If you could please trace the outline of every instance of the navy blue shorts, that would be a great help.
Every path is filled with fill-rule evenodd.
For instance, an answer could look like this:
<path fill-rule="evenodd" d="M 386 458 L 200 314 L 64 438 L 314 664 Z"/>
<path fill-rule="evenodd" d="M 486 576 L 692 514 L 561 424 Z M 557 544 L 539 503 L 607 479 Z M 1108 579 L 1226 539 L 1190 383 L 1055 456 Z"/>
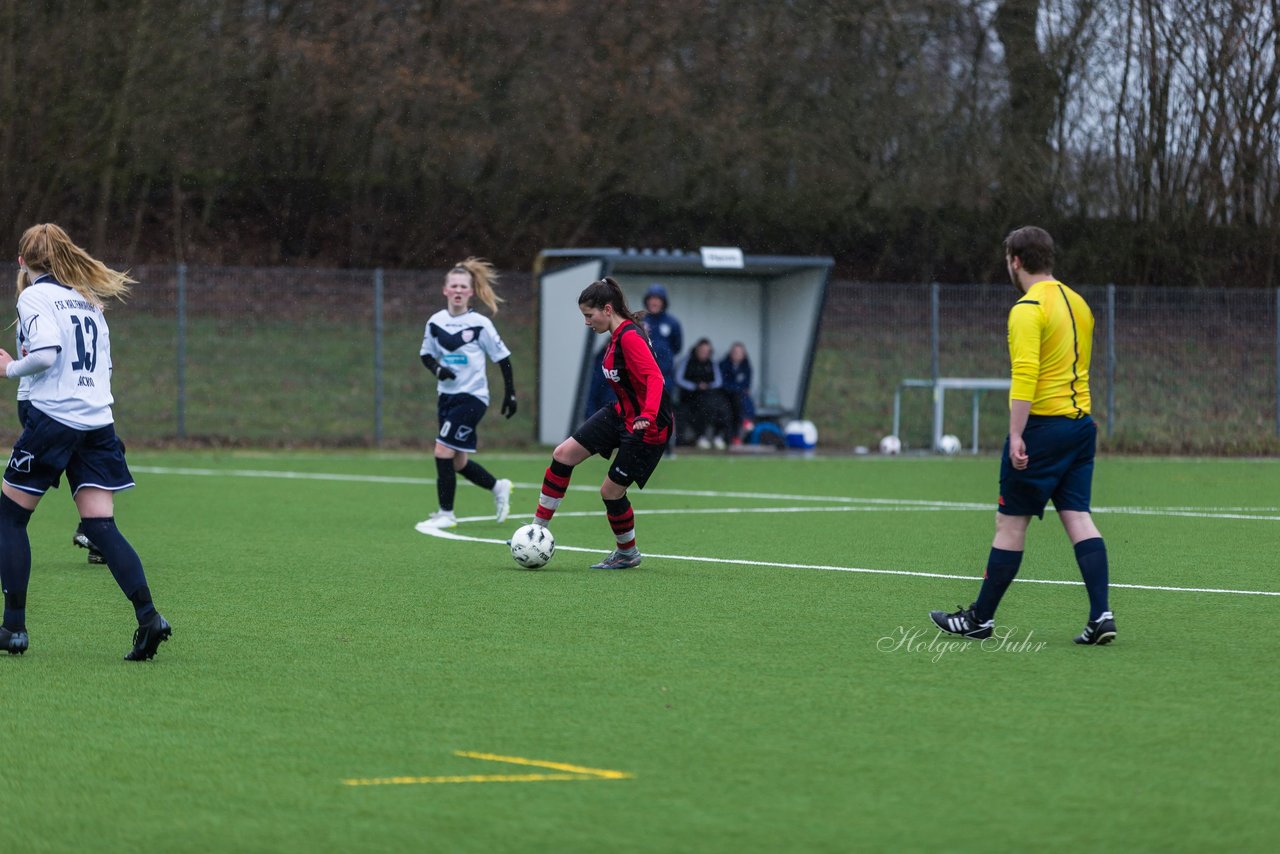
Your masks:
<path fill-rule="evenodd" d="M 1042 519 L 1047 502 L 1052 499 L 1056 510 L 1089 512 L 1097 430 L 1095 422 L 1088 416 L 1078 419 L 1061 416 L 1032 416 L 1028 420 L 1023 436 L 1029 460 L 1027 469 L 1020 471 L 1013 468 L 1009 453 L 1009 441 L 1005 441 L 1000 472 L 1000 494 L 998 512 L 1014 516 L 1036 516 Z"/>
<path fill-rule="evenodd" d="M 473 395 L 463 394 L 440 394 L 438 400 L 438 416 L 440 427 L 436 438 L 436 442 L 457 451 L 469 453 L 475 452 L 477 448 L 477 428 L 489 405 Z"/>
<path fill-rule="evenodd" d="M 64 471 L 73 494 L 86 485 L 116 492 L 135 485 L 125 460 L 124 447 L 111 424 L 89 430 L 78 430 L 56 421 L 32 405 L 27 411 L 24 430 L 15 444 L 3 478 L 4 482 L 22 491 L 39 496 L 57 484 L 59 477 Z"/>
<path fill-rule="evenodd" d="M 626 430 L 623 420 L 611 404 L 599 409 L 572 434 L 572 438 L 593 454 L 599 454 L 607 459 L 616 448 L 618 453 L 608 471 L 608 479 L 625 488 L 634 483 L 642 489 L 660 461 L 666 448 L 666 443 L 652 444 L 644 442 L 642 438 Z"/>

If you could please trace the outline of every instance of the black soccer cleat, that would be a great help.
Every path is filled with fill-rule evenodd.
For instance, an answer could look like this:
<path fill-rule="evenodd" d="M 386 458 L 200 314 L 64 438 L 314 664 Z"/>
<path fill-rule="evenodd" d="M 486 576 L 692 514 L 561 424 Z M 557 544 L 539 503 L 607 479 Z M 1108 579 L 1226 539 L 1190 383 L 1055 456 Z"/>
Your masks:
<path fill-rule="evenodd" d="M 155 655 L 160 644 L 171 636 L 172 632 L 170 624 L 157 612 L 148 623 L 140 625 L 136 631 L 133 640 L 134 646 L 123 658 L 127 661 L 143 661 L 152 659 Z"/>
<path fill-rule="evenodd" d="M 939 629 L 946 632 L 976 639 L 985 639 L 992 636 L 994 624 L 994 619 L 980 622 L 976 617 L 972 607 L 968 608 L 961 607 L 955 612 L 949 613 L 936 610 L 930 612 L 930 617 Z"/>
<path fill-rule="evenodd" d="M 0 626 L 0 647 L 12 655 L 20 655 L 25 653 L 29 647 L 29 638 L 26 630 L 18 630 L 14 631 Z"/>
<path fill-rule="evenodd" d="M 1112 612 L 1108 611 L 1102 613 L 1097 621 L 1089 620 L 1081 634 L 1073 639 L 1076 644 L 1087 645 L 1105 645 L 1115 640 L 1117 634 L 1115 621 Z"/>
<path fill-rule="evenodd" d="M 78 526 L 73 536 L 73 544 L 81 548 L 87 549 L 89 553 L 87 563 L 95 565 L 105 565 L 107 562 L 103 554 L 99 551 L 94 543 L 84 533 L 81 527 Z"/>

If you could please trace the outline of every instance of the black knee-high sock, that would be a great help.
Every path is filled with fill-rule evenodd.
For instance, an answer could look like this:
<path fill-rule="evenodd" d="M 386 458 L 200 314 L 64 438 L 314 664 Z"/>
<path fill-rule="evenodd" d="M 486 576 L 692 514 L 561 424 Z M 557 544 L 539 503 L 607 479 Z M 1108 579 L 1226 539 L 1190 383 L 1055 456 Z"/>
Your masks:
<path fill-rule="evenodd" d="M 1100 537 L 1083 540 L 1075 544 L 1074 549 L 1076 558 L 1090 601 L 1090 620 L 1095 621 L 1105 612 L 1109 610 L 1108 600 L 1109 568 L 1104 540 Z"/>
<path fill-rule="evenodd" d="M 435 458 L 437 473 L 437 490 L 440 510 L 453 511 L 456 489 L 456 476 L 452 459 Z"/>
<path fill-rule="evenodd" d="M 117 528 L 113 517 L 82 518 L 83 531 L 103 555 L 112 574 L 121 590 L 134 605 L 139 622 L 145 622 L 156 613 L 141 561 L 136 552 Z"/>
<path fill-rule="evenodd" d="M 992 547 L 982 585 L 977 599 L 973 606 L 976 618 L 981 622 L 993 619 L 1002 597 L 1016 576 L 1023 556 L 1023 552 L 1007 550 Z"/>
<path fill-rule="evenodd" d="M 3 589 L 4 595 L 3 627 L 12 631 L 25 630 L 25 607 L 31 567 L 31 554 L 27 528 L 32 512 L 22 507 L 7 496 L 0 495 L 0 585 Z"/>
<path fill-rule="evenodd" d="M 492 490 L 496 484 L 496 478 L 488 471 L 473 460 L 468 460 L 467 464 L 457 472 L 474 484 L 486 490 Z"/>

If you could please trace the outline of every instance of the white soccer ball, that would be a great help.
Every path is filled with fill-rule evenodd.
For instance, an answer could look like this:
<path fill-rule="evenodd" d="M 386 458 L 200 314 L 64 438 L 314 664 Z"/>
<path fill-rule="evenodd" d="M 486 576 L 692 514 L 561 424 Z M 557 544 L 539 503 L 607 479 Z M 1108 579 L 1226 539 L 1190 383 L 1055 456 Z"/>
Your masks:
<path fill-rule="evenodd" d="M 956 455 L 961 449 L 961 443 L 959 438 L 952 434 L 947 434 L 942 436 L 939 442 L 939 450 L 946 455 Z"/>
<path fill-rule="evenodd" d="M 534 524 L 528 524 L 515 531 L 510 540 L 510 548 L 513 559 L 522 567 L 528 569 L 537 569 L 546 565 L 555 553 L 554 537 L 546 526 Z"/>
<path fill-rule="evenodd" d="M 887 435 L 881 439 L 879 449 L 881 454 L 890 455 L 896 455 L 900 453 L 902 447 L 900 439 L 894 435 Z"/>

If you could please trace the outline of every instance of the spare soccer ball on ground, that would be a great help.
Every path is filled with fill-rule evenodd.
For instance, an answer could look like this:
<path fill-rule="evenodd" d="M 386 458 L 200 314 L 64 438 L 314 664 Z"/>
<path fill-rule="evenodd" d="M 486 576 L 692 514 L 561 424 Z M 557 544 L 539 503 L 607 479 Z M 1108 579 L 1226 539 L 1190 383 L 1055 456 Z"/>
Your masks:
<path fill-rule="evenodd" d="M 881 454 L 890 455 L 895 455 L 900 453 L 902 447 L 900 439 L 894 435 L 886 435 L 880 442 L 879 449 Z"/>
<path fill-rule="evenodd" d="M 961 449 L 961 443 L 958 437 L 952 434 L 947 434 L 942 436 L 939 442 L 939 450 L 946 455 L 956 455 Z"/>
<path fill-rule="evenodd" d="M 512 557 L 521 567 L 528 569 L 537 569 L 546 565 L 555 553 L 554 537 L 546 526 L 534 524 L 528 524 L 516 530 L 509 541 Z"/>

